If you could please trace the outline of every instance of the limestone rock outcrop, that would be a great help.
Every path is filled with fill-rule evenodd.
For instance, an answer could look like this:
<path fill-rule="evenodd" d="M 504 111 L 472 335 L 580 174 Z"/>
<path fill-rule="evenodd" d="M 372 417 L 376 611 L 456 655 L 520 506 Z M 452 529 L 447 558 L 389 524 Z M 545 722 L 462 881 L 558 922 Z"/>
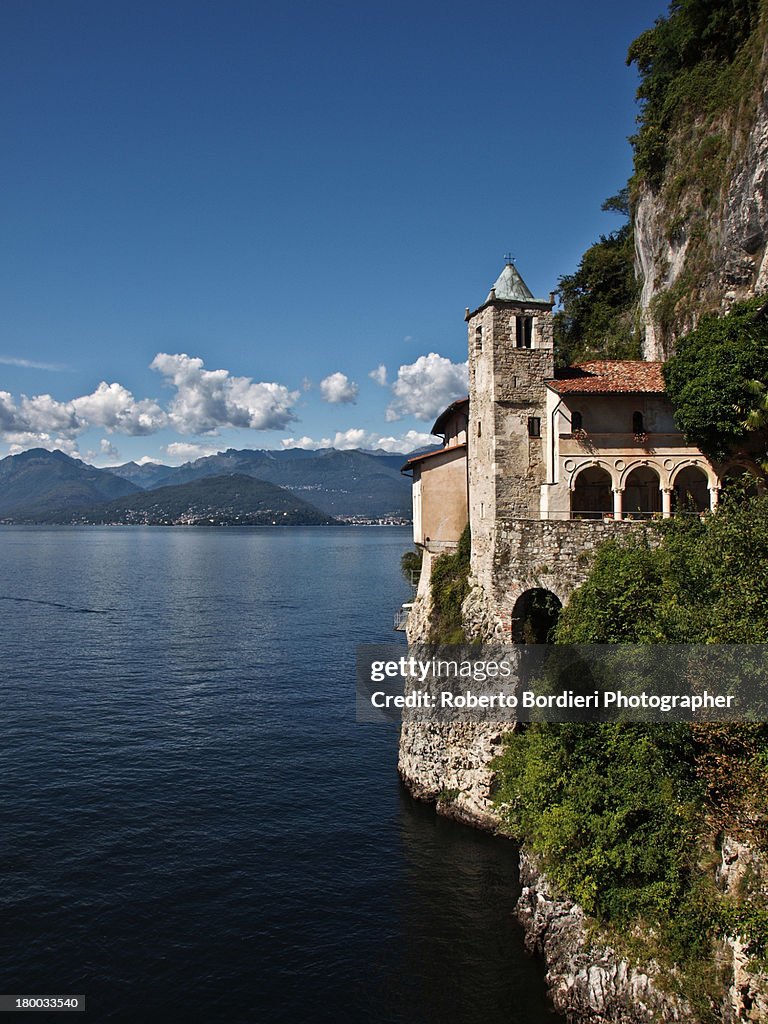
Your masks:
<path fill-rule="evenodd" d="M 730 965 L 731 981 L 724 1001 L 723 1014 L 724 1024 L 739 1024 L 743 1022 L 763 1022 L 768 1020 L 768 977 L 751 970 L 749 953 L 740 938 L 730 937 L 723 944 L 724 960 Z M 717 871 L 717 882 L 726 895 L 736 895 L 745 884 L 762 893 L 763 899 L 768 898 L 768 867 L 763 856 L 742 842 L 726 837 L 721 847 L 721 863 Z"/>

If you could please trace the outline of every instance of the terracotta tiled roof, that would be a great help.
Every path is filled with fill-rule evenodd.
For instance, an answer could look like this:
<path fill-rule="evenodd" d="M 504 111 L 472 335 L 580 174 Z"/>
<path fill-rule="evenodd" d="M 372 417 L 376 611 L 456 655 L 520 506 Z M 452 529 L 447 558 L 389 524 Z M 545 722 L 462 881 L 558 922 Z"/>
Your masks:
<path fill-rule="evenodd" d="M 561 394 L 572 393 L 583 394 L 596 393 L 652 393 L 659 394 L 665 391 L 662 373 L 662 363 L 637 360 L 598 360 L 586 362 L 557 371 L 554 379 L 546 382 L 548 387 Z"/>
<path fill-rule="evenodd" d="M 445 447 L 439 448 L 431 452 L 410 458 L 401 468 L 401 472 L 405 472 L 414 464 L 448 453 L 466 449 L 467 445 L 463 443 Z"/>

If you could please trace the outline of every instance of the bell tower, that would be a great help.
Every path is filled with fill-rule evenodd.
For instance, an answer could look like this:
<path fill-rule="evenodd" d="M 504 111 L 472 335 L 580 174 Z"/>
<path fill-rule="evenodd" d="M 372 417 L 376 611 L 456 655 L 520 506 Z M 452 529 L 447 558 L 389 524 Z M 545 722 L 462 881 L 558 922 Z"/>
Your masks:
<path fill-rule="evenodd" d="M 505 520 L 540 518 L 540 488 L 545 479 L 547 426 L 545 381 L 554 377 L 552 294 L 548 299 L 535 298 L 510 258 L 481 306 L 471 312 L 467 308 L 470 394 L 470 419 L 468 435 L 470 520 L 473 542 L 473 564 L 475 551 L 490 572 L 495 529 Z M 487 558 L 482 558 L 482 550 L 487 548 Z"/>

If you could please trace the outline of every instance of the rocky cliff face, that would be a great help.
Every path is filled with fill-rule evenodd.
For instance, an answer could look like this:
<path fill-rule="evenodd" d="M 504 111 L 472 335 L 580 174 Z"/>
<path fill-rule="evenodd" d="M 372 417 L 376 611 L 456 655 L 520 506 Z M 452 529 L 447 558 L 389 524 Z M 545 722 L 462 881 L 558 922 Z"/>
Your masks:
<path fill-rule="evenodd" d="M 570 1024 L 647 1024 L 652 1021 L 699 1024 L 700 1016 L 683 996 L 669 993 L 670 981 L 660 983 L 658 966 L 650 963 L 642 969 L 632 964 L 594 932 L 579 905 L 554 893 L 547 879 L 533 859 L 523 851 L 520 866 L 521 893 L 516 913 L 525 930 L 527 950 L 542 956 L 547 966 L 547 982 L 553 1003 Z M 708 1019 L 726 1024 L 768 1021 L 768 978 L 751 967 L 748 953 L 740 939 L 731 937 L 721 943 L 717 958 L 725 979 L 721 1003 L 710 1007 Z M 736 895 L 745 881 L 765 891 L 768 874 L 764 858 L 742 843 L 727 837 L 722 843 L 721 862 L 716 873 L 717 884 L 725 895 Z"/>
<path fill-rule="evenodd" d="M 664 976 L 655 963 L 634 964 L 610 944 L 578 904 L 556 893 L 533 859 L 523 851 L 520 869 L 522 889 L 516 912 L 524 928 L 528 950 L 544 958 L 548 985 L 554 1006 L 570 1024 L 648 1024 L 666 1022 L 701 1024 L 702 1017 L 678 991 L 675 977 Z M 405 712 L 401 732 L 398 769 L 412 796 L 435 803 L 437 812 L 482 829 L 496 832 L 501 826 L 499 811 L 492 798 L 493 772 L 489 765 L 501 749 L 509 724 L 453 721 L 424 721 Z M 768 1021 L 768 978 L 754 972 L 748 951 L 738 938 L 731 937 L 720 942 L 715 954 L 722 977 L 722 1000 L 709 1008 L 707 1019 L 725 1024 Z M 763 858 L 747 845 L 728 838 L 723 843 L 715 881 L 725 896 L 743 897 L 745 885 L 762 900 L 768 897 L 768 867 Z M 409 641 L 417 645 L 429 634 L 431 556 L 427 553 L 419 591 L 409 622 Z M 466 607 L 475 607 L 470 597 Z"/>
<path fill-rule="evenodd" d="M 635 196 L 633 217 L 637 272 L 642 281 L 641 310 L 645 324 L 644 359 L 663 359 L 672 354 L 676 337 L 692 327 L 703 310 L 727 310 L 737 301 L 768 292 L 768 46 L 764 46 L 759 64 L 754 69 L 752 94 L 744 97 L 737 109 L 728 109 L 713 119 L 702 118 L 679 133 L 672 148 L 674 155 L 657 190 L 640 185 Z"/>
<path fill-rule="evenodd" d="M 584 912 L 577 904 L 553 894 L 547 880 L 530 857 L 522 852 L 520 868 L 522 891 L 517 908 L 517 915 L 525 930 L 527 949 L 544 957 L 547 969 L 547 983 L 555 1008 L 564 1015 L 569 1024 L 647 1024 L 651 1022 L 683 1022 L 695 1024 L 696 1019 L 685 1000 L 668 995 L 659 988 L 653 968 L 643 971 L 633 966 L 613 949 L 590 936 Z"/>
<path fill-rule="evenodd" d="M 489 762 L 501 751 L 504 727 L 500 724 L 435 721 L 424 722 L 404 711 L 399 746 L 398 771 L 406 787 L 415 798 L 435 803 L 438 813 L 488 831 L 495 831 L 499 824 L 498 813 L 491 799 L 493 775 Z M 408 639 L 411 644 L 422 642 L 428 637 L 431 600 L 429 583 L 433 557 L 429 552 L 425 552 L 419 588 L 408 622 Z"/>
<path fill-rule="evenodd" d="M 737 1024 L 741 1022 L 758 1022 L 768 1020 L 768 978 L 751 970 L 749 962 L 749 956 L 743 943 L 737 938 L 730 937 L 723 944 L 723 958 L 730 967 L 730 983 L 723 1004 L 723 1024 Z M 721 862 L 717 872 L 717 881 L 725 895 L 737 895 L 741 887 L 747 884 L 754 890 L 762 891 L 763 899 L 768 895 L 768 868 L 763 857 L 750 847 L 727 837 L 722 845 Z"/>

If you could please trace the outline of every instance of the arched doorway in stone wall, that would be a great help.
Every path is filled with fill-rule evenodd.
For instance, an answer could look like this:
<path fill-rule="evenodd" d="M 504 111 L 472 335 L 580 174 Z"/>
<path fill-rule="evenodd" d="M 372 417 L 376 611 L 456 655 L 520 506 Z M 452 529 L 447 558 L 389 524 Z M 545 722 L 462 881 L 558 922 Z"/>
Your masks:
<path fill-rule="evenodd" d="M 532 588 L 522 593 L 515 603 L 511 617 L 512 637 L 513 643 L 534 644 L 550 643 L 562 609 L 562 604 L 555 594 L 543 588 Z"/>
<path fill-rule="evenodd" d="M 623 514 L 625 518 L 630 518 L 634 515 L 645 516 L 662 512 L 662 504 L 659 475 L 651 466 L 639 466 L 630 472 L 626 479 L 623 498 Z"/>
<path fill-rule="evenodd" d="M 599 466 L 587 466 L 578 473 L 571 495 L 571 517 L 575 519 L 602 519 L 604 515 L 612 514 L 613 510 L 612 480 L 609 471 Z"/>
<path fill-rule="evenodd" d="M 702 513 L 710 509 L 710 498 L 707 475 L 699 466 L 686 466 L 674 478 L 672 498 L 672 507 L 673 511 L 685 513 Z"/>

